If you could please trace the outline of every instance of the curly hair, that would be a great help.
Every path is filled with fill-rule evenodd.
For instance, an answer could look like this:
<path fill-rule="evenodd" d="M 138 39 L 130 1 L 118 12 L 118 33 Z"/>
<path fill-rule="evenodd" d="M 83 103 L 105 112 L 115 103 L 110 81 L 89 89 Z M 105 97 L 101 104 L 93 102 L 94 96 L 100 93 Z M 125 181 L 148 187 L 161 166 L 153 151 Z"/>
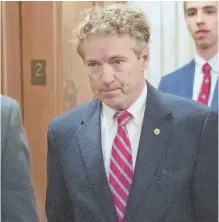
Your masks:
<path fill-rule="evenodd" d="M 75 40 L 77 47 L 77 51 L 79 55 L 83 58 L 83 53 L 80 46 L 85 39 L 91 36 L 98 35 L 108 35 L 113 34 L 120 37 L 121 36 L 127 35 L 136 40 L 133 49 L 136 54 L 139 54 L 148 45 L 150 38 L 150 28 L 146 17 L 143 12 L 139 10 L 131 9 L 125 4 L 117 4 L 104 7 L 98 6 L 93 8 L 84 10 L 84 21 L 80 22 L 78 26 L 74 31 L 73 36 Z"/>

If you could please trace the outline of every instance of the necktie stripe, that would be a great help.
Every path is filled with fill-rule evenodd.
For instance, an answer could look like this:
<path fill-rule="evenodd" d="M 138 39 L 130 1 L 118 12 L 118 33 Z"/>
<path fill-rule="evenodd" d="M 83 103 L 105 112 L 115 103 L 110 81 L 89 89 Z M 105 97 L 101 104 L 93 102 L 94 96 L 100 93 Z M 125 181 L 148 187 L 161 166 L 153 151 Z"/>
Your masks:
<path fill-rule="evenodd" d="M 115 173 L 116 171 L 119 176 L 123 175 L 122 172 L 123 172 L 125 173 L 123 174 L 128 176 L 124 176 L 125 177 L 129 178 L 127 180 L 129 183 L 131 179 L 132 181 L 133 171 L 134 170 L 130 170 L 128 166 L 127 168 L 126 165 L 123 161 L 122 163 L 123 160 L 118 158 L 117 161 L 114 159 L 115 161 L 115 163 L 112 159 L 111 163 L 112 167 Z M 114 164 L 118 166 L 119 164 L 119 170 L 118 167 L 117 168 L 113 168 Z M 117 152 L 116 155 L 118 155 Z M 121 170 L 122 168 L 122 171 Z"/>
<path fill-rule="evenodd" d="M 124 125 L 129 121 L 129 117 L 128 117 L 122 121 L 119 125 L 119 127 L 123 126 Z"/>
<path fill-rule="evenodd" d="M 110 186 L 113 193 L 117 198 L 118 199 L 121 204 L 122 202 L 122 204 L 125 208 L 126 204 L 126 203 L 122 198 L 117 192 L 114 188 L 113 186 Z"/>
<path fill-rule="evenodd" d="M 132 167 L 130 163 L 128 161 L 123 155 L 117 147 L 115 144 L 114 146 L 113 146 L 118 155 L 125 163 L 129 168 L 132 172 Z"/>
<path fill-rule="evenodd" d="M 115 188 L 113 189 L 116 191 L 113 191 L 113 195 L 114 193 L 118 199 L 122 204 L 123 204 L 124 208 L 127 201 L 127 195 L 123 190 L 116 182 L 113 178 L 113 176 L 110 180 L 111 186 Z"/>
<path fill-rule="evenodd" d="M 130 158 L 131 154 L 131 150 L 130 150 L 128 146 L 128 148 L 124 147 L 124 146 L 120 140 L 117 135 L 118 135 L 117 133 L 115 140 L 114 139 L 114 144 L 117 148 L 122 153 L 124 157 L 129 158 Z M 125 144 L 124 140 L 123 138 L 123 141 Z"/>
<path fill-rule="evenodd" d="M 120 132 L 118 134 L 117 132 L 117 137 L 120 141 L 122 144 L 130 154 L 131 156 L 130 142 L 127 138 L 123 138 L 127 135 L 126 134 L 124 130 Z"/>
<path fill-rule="evenodd" d="M 127 200 L 126 199 L 129 193 L 128 188 L 129 190 L 130 184 L 130 183 L 125 180 L 123 176 L 122 175 L 122 173 L 120 177 L 117 176 L 117 178 L 114 177 L 113 174 L 110 174 L 110 176 L 109 180 L 110 184 L 114 186 L 114 188 L 115 186 L 117 190 L 120 194 L 120 190 L 121 192 L 121 198 L 122 196 L 123 200 Z M 122 176 L 123 179 L 121 179 Z M 119 182 L 117 181 L 120 180 Z M 119 185 L 120 187 L 118 187 Z M 121 187 L 121 189 L 119 188 Z M 122 192 L 121 190 L 122 189 Z"/>
<path fill-rule="evenodd" d="M 119 211 L 120 211 L 123 215 L 125 211 L 125 207 L 127 207 L 123 205 L 117 197 L 118 196 L 114 195 L 113 191 L 112 193 L 113 199 L 114 199 L 114 203 L 116 207 L 116 209 L 117 207 Z"/>
<path fill-rule="evenodd" d="M 113 195 L 114 201 L 116 207 L 116 211 L 120 214 L 117 214 L 118 218 L 118 221 L 121 222 L 124 216 L 125 209 L 125 205 L 124 207 L 119 200 L 118 200 L 116 196 Z"/>
<path fill-rule="evenodd" d="M 117 197 L 114 193 L 112 193 L 114 200 L 115 205 L 124 215 L 123 211 L 124 213 L 125 209 L 126 205 L 125 207 L 123 204 Z"/>
<path fill-rule="evenodd" d="M 113 176 L 114 181 L 115 179 L 114 184 L 116 183 L 120 186 L 123 191 L 123 193 L 124 191 L 127 196 L 129 192 L 128 191 L 125 186 L 121 183 L 115 174 L 110 170 L 111 176 L 112 174 L 111 180 Z M 124 197 L 123 199 L 125 199 Z"/>
<path fill-rule="evenodd" d="M 113 144 L 113 148 L 114 148 L 116 152 L 117 150 L 118 155 L 121 156 L 122 159 L 124 159 L 124 161 L 128 166 L 129 164 L 131 171 L 132 169 L 132 163 L 130 163 L 131 159 L 131 155 L 132 156 L 125 148 L 122 144 L 122 142 L 121 144 L 118 138 L 114 141 L 117 142 Z"/>
<path fill-rule="evenodd" d="M 114 201 L 114 202 L 116 209 L 117 213 L 119 211 L 120 214 L 117 214 L 118 218 L 118 221 L 121 222 L 124 216 L 125 208 L 125 207 L 118 199 L 114 194 L 112 194 Z"/>
<path fill-rule="evenodd" d="M 123 174 L 123 176 L 131 185 L 131 181 L 132 182 L 130 178 L 119 165 L 115 160 L 113 157 L 111 159 L 113 163 L 112 165 L 112 169 L 114 166 L 117 167 L 117 168 L 120 172 L 122 176 Z"/>
<path fill-rule="evenodd" d="M 124 129 L 125 135 L 128 139 L 129 137 L 127 130 L 123 125 L 122 127 L 123 131 Z"/>
<path fill-rule="evenodd" d="M 129 169 L 131 168 L 126 165 L 126 164 L 116 151 L 117 150 L 113 150 L 112 153 L 113 156 L 115 160 L 120 166 L 129 177 L 130 178 L 132 178 L 133 173 L 133 169 Z M 118 173 L 120 172 L 119 170 Z"/>
<path fill-rule="evenodd" d="M 122 219 L 124 216 L 120 210 L 119 211 L 118 207 L 116 207 L 116 210 L 118 214 L 119 214 Z"/>
<path fill-rule="evenodd" d="M 129 143 L 128 145 L 126 140 L 125 142 L 123 138 L 121 142 L 120 138 L 122 138 L 120 134 L 119 137 L 117 133 L 117 137 L 116 137 L 114 142 L 116 142 L 113 144 L 116 144 L 117 148 L 122 149 L 121 152 L 122 152 L 124 156 L 128 156 L 131 155 L 131 151 L 129 147 Z M 125 144 L 125 148 L 124 146 Z"/>
<path fill-rule="evenodd" d="M 125 142 L 122 137 L 118 134 L 117 133 L 117 137 L 122 146 L 124 146 L 124 147 L 129 154 L 131 155 L 131 150 Z"/>

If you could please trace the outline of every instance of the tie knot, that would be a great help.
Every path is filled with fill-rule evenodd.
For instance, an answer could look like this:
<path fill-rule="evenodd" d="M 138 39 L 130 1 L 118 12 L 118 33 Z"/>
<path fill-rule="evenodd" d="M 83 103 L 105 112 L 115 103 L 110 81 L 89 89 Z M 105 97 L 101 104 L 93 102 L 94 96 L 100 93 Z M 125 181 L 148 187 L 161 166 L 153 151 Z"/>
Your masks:
<path fill-rule="evenodd" d="M 210 72 L 211 68 L 209 64 L 207 63 L 205 63 L 202 68 L 204 74 L 209 75 L 210 75 Z"/>
<path fill-rule="evenodd" d="M 132 115 L 127 111 L 123 111 L 121 112 L 116 112 L 115 117 L 118 123 L 118 127 L 120 127 L 127 124 L 128 122 L 132 117 Z"/>

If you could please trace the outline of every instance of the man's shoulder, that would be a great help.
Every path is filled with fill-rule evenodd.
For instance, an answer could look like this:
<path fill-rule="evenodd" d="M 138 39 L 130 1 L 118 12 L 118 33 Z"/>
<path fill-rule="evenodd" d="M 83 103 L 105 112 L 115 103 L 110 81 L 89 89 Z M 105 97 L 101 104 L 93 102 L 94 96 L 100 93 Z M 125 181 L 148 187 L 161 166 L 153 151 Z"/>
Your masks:
<path fill-rule="evenodd" d="M 193 60 L 188 63 L 184 65 L 178 69 L 170 73 L 169 73 L 162 77 L 162 79 L 168 80 L 171 79 L 178 79 L 178 81 L 180 77 L 185 75 L 186 72 L 187 74 L 189 69 L 190 71 L 194 66 L 195 62 L 194 64 L 194 60 Z"/>
<path fill-rule="evenodd" d="M 81 125 L 81 121 L 85 118 L 89 118 L 89 115 L 91 115 L 93 110 L 94 110 L 98 103 L 98 100 L 94 100 L 87 102 L 80 105 L 70 110 L 59 116 L 54 118 L 48 127 L 54 130 L 60 129 L 58 130 L 68 130 L 68 129 L 73 127 L 73 126 L 77 128 Z"/>
<path fill-rule="evenodd" d="M 3 95 L 1 95 L 1 109 L 5 109 L 11 107 L 15 105 L 18 105 L 18 102 L 14 99 L 10 97 Z"/>
<path fill-rule="evenodd" d="M 19 111 L 19 104 L 16 100 L 12 98 L 7 96 L 1 95 L 1 133 L 2 141 L 1 143 L 2 147 L 5 147 L 5 141 L 7 137 L 7 136 L 11 121 L 13 119 L 13 121 L 17 120 L 20 109 Z M 15 117 L 13 118 L 12 118 L 12 114 Z"/>
<path fill-rule="evenodd" d="M 210 112 L 211 112 L 211 108 L 205 105 L 201 104 L 196 101 L 179 96 L 171 94 L 172 93 L 163 92 L 157 89 L 155 89 L 150 86 L 148 91 L 148 96 L 150 96 L 150 101 L 155 101 L 154 109 L 160 110 L 165 112 L 166 113 L 171 113 L 173 118 L 178 122 L 178 121 L 182 121 L 188 119 L 205 119 Z"/>
<path fill-rule="evenodd" d="M 166 93 L 162 92 L 160 92 L 162 95 L 162 102 L 163 100 L 165 102 L 165 106 L 170 107 L 168 108 L 172 110 L 171 111 L 176 117 L 180 117 L 199 116 L 203 116 L 209 115 L 207 114 L 211 112 L 211 108 L 205 105 L 198 103 L 198 102 L 191 99 L 184 98 L 179 96 Z"/>
<path fill-rule="evenodd" d="M 12 110 L 16 110 L 19 111 L 19 104 L 16 100 L 12 98 L 7 96 L 1 95 L 1 115 L 5 118 L 6 116 L 10 116 L 10 115 L 12 111 Z"/>

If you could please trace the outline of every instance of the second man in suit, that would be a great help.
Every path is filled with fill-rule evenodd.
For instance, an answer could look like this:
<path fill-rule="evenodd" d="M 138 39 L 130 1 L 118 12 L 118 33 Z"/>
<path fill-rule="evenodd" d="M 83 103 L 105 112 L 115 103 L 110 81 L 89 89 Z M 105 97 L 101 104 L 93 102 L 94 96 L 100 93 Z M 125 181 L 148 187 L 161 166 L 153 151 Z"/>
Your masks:
<path fill-rule="evenodd" d="M 147 67 L 148 63 L 150 33 L 148 23 L 143 13 L 126 7 L 117 6 L 97 7 L 86 11 L 84 20 L 80 25 L 76 35 L 78 52 L 84 62 L 96 99 L 69 111 L 52 121 L 49 127 L 48 134 L 47 170 L 48 178 L 46 201 L 46 211 L 48 222 L 165 222 L 193 222 L 217 222 L 217 114 L 211 112 L 209 108 L 189 100 L 160 92 L 144 81 L 144 71 Z"/>
<path fill-rule="evenodd" d="M 194 39 L 196 50 L 194 58 L 192 61 L 181 68 L 168 75 L 164 76 L 161 80 L 159 88 L 161 91 L 176 95 L 197 101 L 203 104 L 210 106 L 214 111 L 218 111 L 218 1 L 184 1 L 184 8 L 185 18 L 190 32 L 193 39 Z"/>
<path fill-rule="evenodd" d="M 40 220 L 38 214 L 36 199 L 30 173 L 30 161 L 29 152 L 26 139 L 22 121 L 20 107 L 17 101 L 6 96 L 0 95 L 1 107 L 1 222 L 39 222 Z"/>

